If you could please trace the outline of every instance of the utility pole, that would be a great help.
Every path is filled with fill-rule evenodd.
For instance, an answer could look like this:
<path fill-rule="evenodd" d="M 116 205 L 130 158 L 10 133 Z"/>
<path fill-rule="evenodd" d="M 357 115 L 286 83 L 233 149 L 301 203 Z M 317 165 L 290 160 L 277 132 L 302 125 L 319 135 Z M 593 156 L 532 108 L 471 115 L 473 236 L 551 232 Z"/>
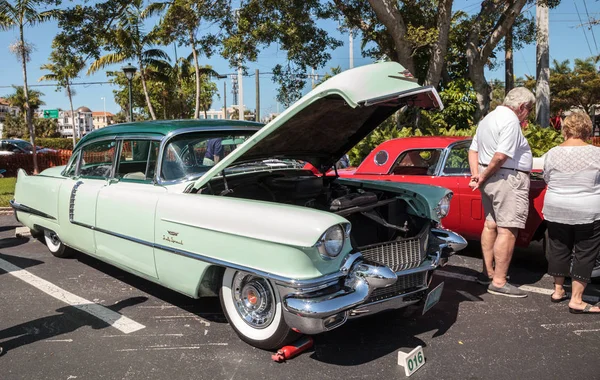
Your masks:
<path fill-rule="evenodd" d="M 239 112 L 238 113 L 238 119 L 240 120 L 244 120 L 243 91 L 243 70 L 241 66 L 239 66 L 238 69 L 238 105 Z"/>
<path fill-rule="evenodd" d="M 349 36 L 349 67 L 350 69 L 354 68 L 353 49 L 353 33 L 352 29 L 350 29 Z"/>
<path fill-rule="evenodd" d="M 237 75 L 238 89 L 238 120 L 244 120 L 243 91 L 243 69 L 241 63 L 241 54 L 238 54 L 237 59 L 238 57 L 238 71 Z M 236 23 L 239 24 L 240 13 L 240 9 L 234 10 Z"/>
<path fill-rule="evenodd" d="M 255 120 L 256 122 L 260 122 L 260 90 L 259 73 L 259 69 L 255 69 L 255 76 L 256 96 L 256 103 Z"/>
<path fill-rule="evenodd" d="M 226 121 L 227 117 L 227 106 L 226 85 L 226 78 L 223 83 L 223 96 L 224 118 Z"/>
<path fill-rule="evenodd" d="M 536 4 L 537 37 L 536 56 L 536 107 L 537 123 L 546 129 L 549 125 L 550 114 L 549 109 L 550 96 L 549 89 L 549 78 L 550 74 L 549 65 L 549 33 L 548 18 L 549 12 L 547 0 L 539 1 Z"/>

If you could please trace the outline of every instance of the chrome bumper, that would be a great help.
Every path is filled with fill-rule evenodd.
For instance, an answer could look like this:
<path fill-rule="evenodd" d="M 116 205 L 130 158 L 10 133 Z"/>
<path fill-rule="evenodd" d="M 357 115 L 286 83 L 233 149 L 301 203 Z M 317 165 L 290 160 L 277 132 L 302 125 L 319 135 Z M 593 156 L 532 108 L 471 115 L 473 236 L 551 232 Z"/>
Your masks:
<path fill-rule="evenodd" d="M 355 254 L 349 266 L 348 275 L 325 288 L 304 290 L 292 289 L 280 285 L 279 290 L 283 304 L 284 318 L 290 327 L 302 333 L 309 334 L 316 334 L 333 329 L 342 325 L 347 319 L 393 309 L 401 308 L 420 301 L 425 295 L 428 285 L 428 275 L 425 273 L 420 284 L 399 295 L 382 300 L 372 301 L 371 296 L 374 290 L 388 287 L 394 285 L 398 279 L 407 276 L 432 271 L 447 262 L 449 256 L 455 252 L 466 247 L 466 241 L 459 235 L 447 230 L 435 229 L 430 232 L 438 239 L 439 247 L 433 255 L 428 256 L 418 267 L 397 272 L 393 272 L 390 268 L 384 265 L 367 261 L 359 254 Z"/>

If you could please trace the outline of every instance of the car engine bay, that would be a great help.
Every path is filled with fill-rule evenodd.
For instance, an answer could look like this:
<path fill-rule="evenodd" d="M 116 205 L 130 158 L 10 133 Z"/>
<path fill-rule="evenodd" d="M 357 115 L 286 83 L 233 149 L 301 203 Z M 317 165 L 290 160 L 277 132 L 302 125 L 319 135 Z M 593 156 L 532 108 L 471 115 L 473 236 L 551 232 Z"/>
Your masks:
<path fill-rule="evenodd" d="M 351 239 L 354 247 L 361 247 L 379 243 L 415 237 L 420 234 L 425 226 L 431 223 L 428 219 L 415 215 L 414 206 L 394 193 L 368 189 L 364 189 L 360 186 L 348 186 L 338 183 L 336 176 L 317 176 L 307 170 L 281 170 L 238 174 L 234 176 L 216 178 L 197 192 L 204 194 L 248 199 L 300 206 L 335 213 L 345 218 L 352 223 Z"/>

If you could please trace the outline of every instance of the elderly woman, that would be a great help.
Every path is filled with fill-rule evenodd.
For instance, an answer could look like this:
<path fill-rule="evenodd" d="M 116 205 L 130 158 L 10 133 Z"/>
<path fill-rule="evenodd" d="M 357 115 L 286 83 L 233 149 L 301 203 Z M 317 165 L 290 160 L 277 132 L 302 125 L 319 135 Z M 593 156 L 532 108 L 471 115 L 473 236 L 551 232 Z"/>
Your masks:
<path fill-rule="evenodd" d="M 590 145 L 584 142 L 590 138 L 592 127 L 591 119 L 584 113 L 573 113 L 564 120 L 562 127 L 564 143 L 550 150 L 546 155 L 544 166 L 544 178 L 548 185 L 544 203 L 543 212 L 548 227 L 548 273 L 554 277 L 555 289 L 550 300 L 555 303 L 568 299 L 563 285 L 566 276 L 572 277 L 572 292 L 569 304 L 569 311 L 574 314 L 591 313 L 600 313 L 600 307 L 584 303 L 582 296 L 591 275 L 596 258 L 600 251 L 600 148 Z"/>

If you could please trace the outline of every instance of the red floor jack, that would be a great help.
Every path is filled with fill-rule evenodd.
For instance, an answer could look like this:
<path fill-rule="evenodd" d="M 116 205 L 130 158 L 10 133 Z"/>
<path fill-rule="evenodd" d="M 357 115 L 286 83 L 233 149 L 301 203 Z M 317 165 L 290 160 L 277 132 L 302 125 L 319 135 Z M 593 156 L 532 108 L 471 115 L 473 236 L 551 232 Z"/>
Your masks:
<path fill-rule="evenodd" d="M 272 355 L 272 360 L 279 362 L 283 362 L 296 356 L 312 347 L 314 342 L 312 337 L 308 336 L 305 336 L 294 342 L 292 345 L 285 346 L 280 349 L 276 353 Z"/>

